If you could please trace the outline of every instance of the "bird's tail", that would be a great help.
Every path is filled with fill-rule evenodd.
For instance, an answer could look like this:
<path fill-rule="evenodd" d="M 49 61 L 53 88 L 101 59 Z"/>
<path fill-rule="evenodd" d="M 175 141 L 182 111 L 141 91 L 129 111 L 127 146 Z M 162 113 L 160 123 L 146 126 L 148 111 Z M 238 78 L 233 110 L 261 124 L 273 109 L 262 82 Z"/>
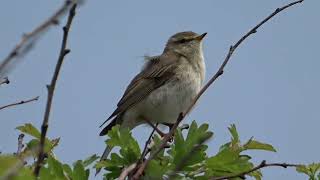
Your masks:
<path fill-rule="evenodd" d="M 118 124 L 121 124 L 121 115 L 119 115 L 111 121 L 100 133 L 100 137 L 101 136 L 107 135 L 108 131 L 112 129 L 112 127 Z M 113 147 L 109 145 L 107 145 L 100 159 L 100 161 L 106 160 L 111 151 Z M 97 175 L 101 170 L 101 168 L 97 168 L 96 170 L 96 174 L 94 175 Z"/>
<path fill-rule="evenodd" d="M 107 145 L 100 159 L 100 161 L 106 160 L 111 151 L 113 147 L 109 145 Z M 97 168 L 96 170 L 96 174 L 94 175 L 97 175 L 101 170 L 101 168 Z"/>

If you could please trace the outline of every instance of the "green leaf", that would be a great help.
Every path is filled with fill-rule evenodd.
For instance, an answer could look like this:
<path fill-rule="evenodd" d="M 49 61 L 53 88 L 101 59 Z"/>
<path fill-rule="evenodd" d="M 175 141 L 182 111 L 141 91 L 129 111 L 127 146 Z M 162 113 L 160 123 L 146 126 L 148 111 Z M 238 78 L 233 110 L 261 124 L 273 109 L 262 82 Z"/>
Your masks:
<path fill-rule="evenodd" d="M 63 170 L 69 178 L 69 179 L 72 178 L 73 174 L 71 167 L 67 164 L 63 164 L 62 166 Z"/>
<path fill-rule="evenodd" d="M 195 121 L 193 121 L 190 127 L 186 138 L 185 139 L 180 129 L 177 129 L 174 139 L 174 143 L 172 144 L 171 148 L 168 152 L 172 159 L 172 169 L 175 169 L 175 166 L 182 166 L 182 171 L 192 171 L 196 170 L 201 166 L 200 163 L 206 159 L 206 152 L 207 146 L 203 144 L 203 143 L 214 135 L 212 132 L 208 131 L 208 124 L 204 124 L 199 127 Z"/>
<path fill-rule="evenodd" d="M 32 124 L 28 123 L 25 124 L 21 126 L 16 127 L 16 129 L 17 129 L 23 133 L 27 134 L 35 138 L 36 139 L 33 139 L 27 143 L 27 149 L 25 149 L 25 151 L 29 150 L 34 151 L 34 147 L 35 149 L 39 144 L 41 136 L 41 134 L 39 130 L 35 128 Z M 51 150 L 59 144 L 60 138 L 55 138 L 57 139 L 49 140 L 47 137 L 45 140 L 45 151 L 46 153 L 50 152 L 51 155 Z"/>
<path fill-rule="evenodd" d="M 53 175 L 51 173 L 49 169 L 45 167 L 42 167 L 40 170 L 39 176 L 40 178 L 38 179 L 49 179 L 47 180 L 51 179 L 49 180 L 55 179 L 57 178 Z"/>
<path fill-rule="evenodd" d="M 151 160 L 148 165 L 145 171 L 145 179 L 163 179 L 163 175 L 169 170 L 168 167 L 168 163 L 164 163 L 164 161 L 160 160 Z"/>
<path fill-rule="evenodd" d="M 91 156 L 84 160 L 83 163 L 84 167 L 86 167 L 90 165 L 95 161 L 100 158 L 98 157 L 100 156 L 98 156 L 95 154 Z"/>
<path fill-rule="evenodd" d="M 235 124 L 231 124 L 231 125 L 228 129 L 232 136 L 231 142 L 232 146 L 239 146 L 240 142 L 239 135 L 236 128 Z"/>
<path fill-rule="evenodd" d="M 313 164 L 305 165 L 299 165 L 296 169 L 297 172 L 305 174 L 310 177 L 308 178 L 311 180 L 317 180 L 317 176 L 319 180 L 320 172 L 320 163 L 311 163 Z"/>
<path fill-rule="evenodd" d="M 9 168 L 10 170 L 10 167 L 12 167 L 19 162 L 19 158 L 18 160 L 17 156 L 9 155 L 1 155 L 0 158 L 0 175 L 4 174 Z"/>
<path fill-rule="evenodd" d="M 23 164 L 23 163 L 17 156 L 11 155 L 0 155 L 0 178 L 1 180 L 2 176 L 7 174 L 11 171 L 17 167 L 21 167 L 10 179 L 17 180 L 34 180 L 34 178 L 32 170 L 27 166 L 22 166 Z"/>
<path fill-rule="evenodd" d="M 262 143 L 258 141 L 254 140 L 251 138 L 244 146 L 243 144 L 243 149 L 246 150 L 254 149 L 259 150 L 264 150 L 269 151 L 276 152 L 275 148 L 271 145 L 270 144 Z"/>
<path fill-rule="evenodd" d="M 239 151 L 235 151 L 231 148 L 224 148 L 223 150 L 219 151 L 217 155 L 214 156 L 209 158 L 206 162 L 207 171 L 206 172 L 207 177 L 211 177 L 213 176 L 218 177 L 228 175 L 232 175 L 236 173 L 238 173 L 249 170 L 253 167 L 253 164 L 248 161 L 252 158 L 246 155 L 241 155 L 240 156 Z"/>
<path fill-rule="evenodd" d="M 57 146 L 59 142 L 60 138 L 56 138 L 58 139 L 55 139 L 51 141 L 48 138 L 45 142 L 44 152 L 50 154 L 48 155 L 52 155 L 52 152 L 53 148 Z M 34 152 L 33 154 L 35 158 L 37 155 L 37 153 L 33 150 L 38 147 L 40 143 L 40 140 L 38 139 L 33 139 L 31 140 L 30 141 L 26 143 L 27 147 L 24 151 L 29 151 Z"/>
<path fill-rule="evenodd" d="M 41 135 L 41 134 L 31 123 L 27 123 L 22 126 L 19 126 L 15 128 L 19 130 L 21 131 L 21 132 L 29 135 L 38 139 L 40 139 Z"/>
<path fill-rule="evenodd" d="M 115 178 L 119 176 L 122 170 L 122 168 L 127 167 L 136 162 L 140 157 L 141 151 L 140 153 L 140 148 L 137 142 L 132 136 L 130 130 L 127 128 L 122 128 L 121 129 L 119 125 L 115 125 L 108 133 L 109 139 L 106 140 L 106 144 L 111 147 L 120 147 L 119 154 L 113 153 L 112 152 L 110 158 L 104 161 L 96 163 L 95 167 L 98 168 L 104 168 L 108 170 L 108 171 L 104 176 L 107 178 Z"/>
<path fill-rule="evenodd" d="M 137 160 L 140 156 L 140 148 L 137 142 L 132 136 L 130 130 L 127 128 L 121 128 L 121 130 L 119 125 L 116 125 L 118 126 L 114 126 L 108 133 L 108 137 L 109 135 L 110 139 L 106 140 L 106 144 L 107 144 L 112 147 L 118 146 L 119 148 L 120 146 L 120 153 L 126 160 L 128 165 L 129 164 L 130 164 Z"/>
<path fill-rule="evenodd" d="M 64 175 L 62 164 L 57 160 L 51 157 L 49 157 L 47 161 L 48 163 L 48 167 L 52 174 L 53 174 L 57 177 L 63 179 L 64 179 L 65 176 Z"/>
<path fill-rule="evenodd" d="M 76 180 L 86 180 L 88 179 L 88 175 L 83 165 L 81 160 L 79 160 L 75 162 L 74 165 L 73 176 L 72 176 L 73 178 L 71 179 Z"/>

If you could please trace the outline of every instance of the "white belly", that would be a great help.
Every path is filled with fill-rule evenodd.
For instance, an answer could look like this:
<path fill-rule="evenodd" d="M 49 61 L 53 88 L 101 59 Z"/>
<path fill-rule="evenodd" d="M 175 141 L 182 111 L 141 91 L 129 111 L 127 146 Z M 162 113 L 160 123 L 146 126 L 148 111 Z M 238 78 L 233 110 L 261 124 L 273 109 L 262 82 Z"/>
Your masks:
<path fill-rule="evenodd" d="M 191 76 L 190 74 L 186 74 L 181 78 L 179 78 L 183 80 L 169 82 L 169 83 L 159 88 L 152 92 L 149 96 L 134 107 L 130 109 L 124 114 L 123 119 L 123 126 L 127 127 L 132 128 L 146 122 L 140 117 L 142 117 L 153 123 L 175 123 L 179 114 L 180 113 L 185 111 L 190 105 L 194 98 L 200 90 L 202 85 L 202 78 L 200 74 L 196 76 Z"/>

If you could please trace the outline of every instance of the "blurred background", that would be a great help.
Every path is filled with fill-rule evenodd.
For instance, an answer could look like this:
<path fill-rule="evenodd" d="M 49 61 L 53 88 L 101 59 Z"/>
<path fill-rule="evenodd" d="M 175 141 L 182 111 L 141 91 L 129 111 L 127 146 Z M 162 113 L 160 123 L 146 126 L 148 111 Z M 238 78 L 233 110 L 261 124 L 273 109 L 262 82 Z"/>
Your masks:
<path fill-rule="evenodd" d="M 66 58 L 57 84 L 50 118 L 48 134 L 50 138 L 61 137 L 60 145 L 56 148 L 55 153 L 60 160 L 70 163 L 96 153 L 100 155 L 104 149 L 104 141 L 107 137 L 99 137 L 99 126 L 113 111 L 126 86 L 143 65 L 143 55 L 157 55 L 161 53 L 168 38 L 176 32 L 192 30 L 199 33 L 208 32 L 204 45 L 204 51 L 207 67 L 207 80 L 215 73 L 226 55 L 230 45 L 234 43 L 251 28 L 277 8 L 289 2 L 276 0 L 262 1 L 249 0 L 245 1 L 168 1 L 170 0 L 152 2 L 145 0 L 128 2 L 120 1 L 88 1 L 78 9 L 71 30 L 68 43 L 71 52 Z M 254 135 L 255 139 L 272 144 L 278 151 L 277 153 L 252 151 L 249 155 L 253 156 L 256 164 L 265 159 L 269 162 L 308 163 L 320 160 L 319 128 L 320 124 L 320 80 L 319 37 L 320 1 L 306 0 L 303 4 L 297 5 L 281 13 L 261 28 L 238 48 L 219 80 L 204 94 L 191 114 L 187 117 L 185 123 L 195 119 L 198 123 L 209 123 L 211 129 L 215 134 L 213 139 L 208 142 L 210 155 L 216 154 L 220 145 L 230 140 L 230 136 L 227 127 L 233 123 L 237 126 L 241 138 L 244 142 Z M 11 83 L 0 87 L 0 106 L 34 97 L 40 96 L 39 101 L 10 108 L 0 111 L 0 150 L 4 153 L 16 152 L 18 132 L 15 127 L 27 123 L 32 123 L 40 128 L 43 118 L 47 93 L 45 86 L 50 82 L 57 59 L 62 37 L 62 25 L 66 24 L 64 18 L 59 26 L 51 29 L 21 61 L 16 68 L 9 76 Z M 26 1 L 12 0 L 2 0 L 0 8 L 0 61 L 4 58 L 20 39 L 22 34 L 30 31 L 53 13 L 64 2 L 33 0 Z M 265 179 L 306 179 L 306 176 L 296 173 L 294 169 L 264 168 L 263 172 Z M 152 128 L 141 126 L 132 132 L 142 146 Z"/>

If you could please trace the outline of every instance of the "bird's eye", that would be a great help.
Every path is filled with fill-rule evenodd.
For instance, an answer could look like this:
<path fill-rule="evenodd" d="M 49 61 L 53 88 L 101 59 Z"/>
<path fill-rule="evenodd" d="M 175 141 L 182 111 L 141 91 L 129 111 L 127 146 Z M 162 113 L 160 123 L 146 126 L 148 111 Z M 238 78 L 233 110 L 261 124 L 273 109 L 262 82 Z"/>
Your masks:
<path fill-rule="evenodd" d="M 181 43 L 186 43 L 188 41 L 186 39 L 182 39 L 177 42 Z"/>

